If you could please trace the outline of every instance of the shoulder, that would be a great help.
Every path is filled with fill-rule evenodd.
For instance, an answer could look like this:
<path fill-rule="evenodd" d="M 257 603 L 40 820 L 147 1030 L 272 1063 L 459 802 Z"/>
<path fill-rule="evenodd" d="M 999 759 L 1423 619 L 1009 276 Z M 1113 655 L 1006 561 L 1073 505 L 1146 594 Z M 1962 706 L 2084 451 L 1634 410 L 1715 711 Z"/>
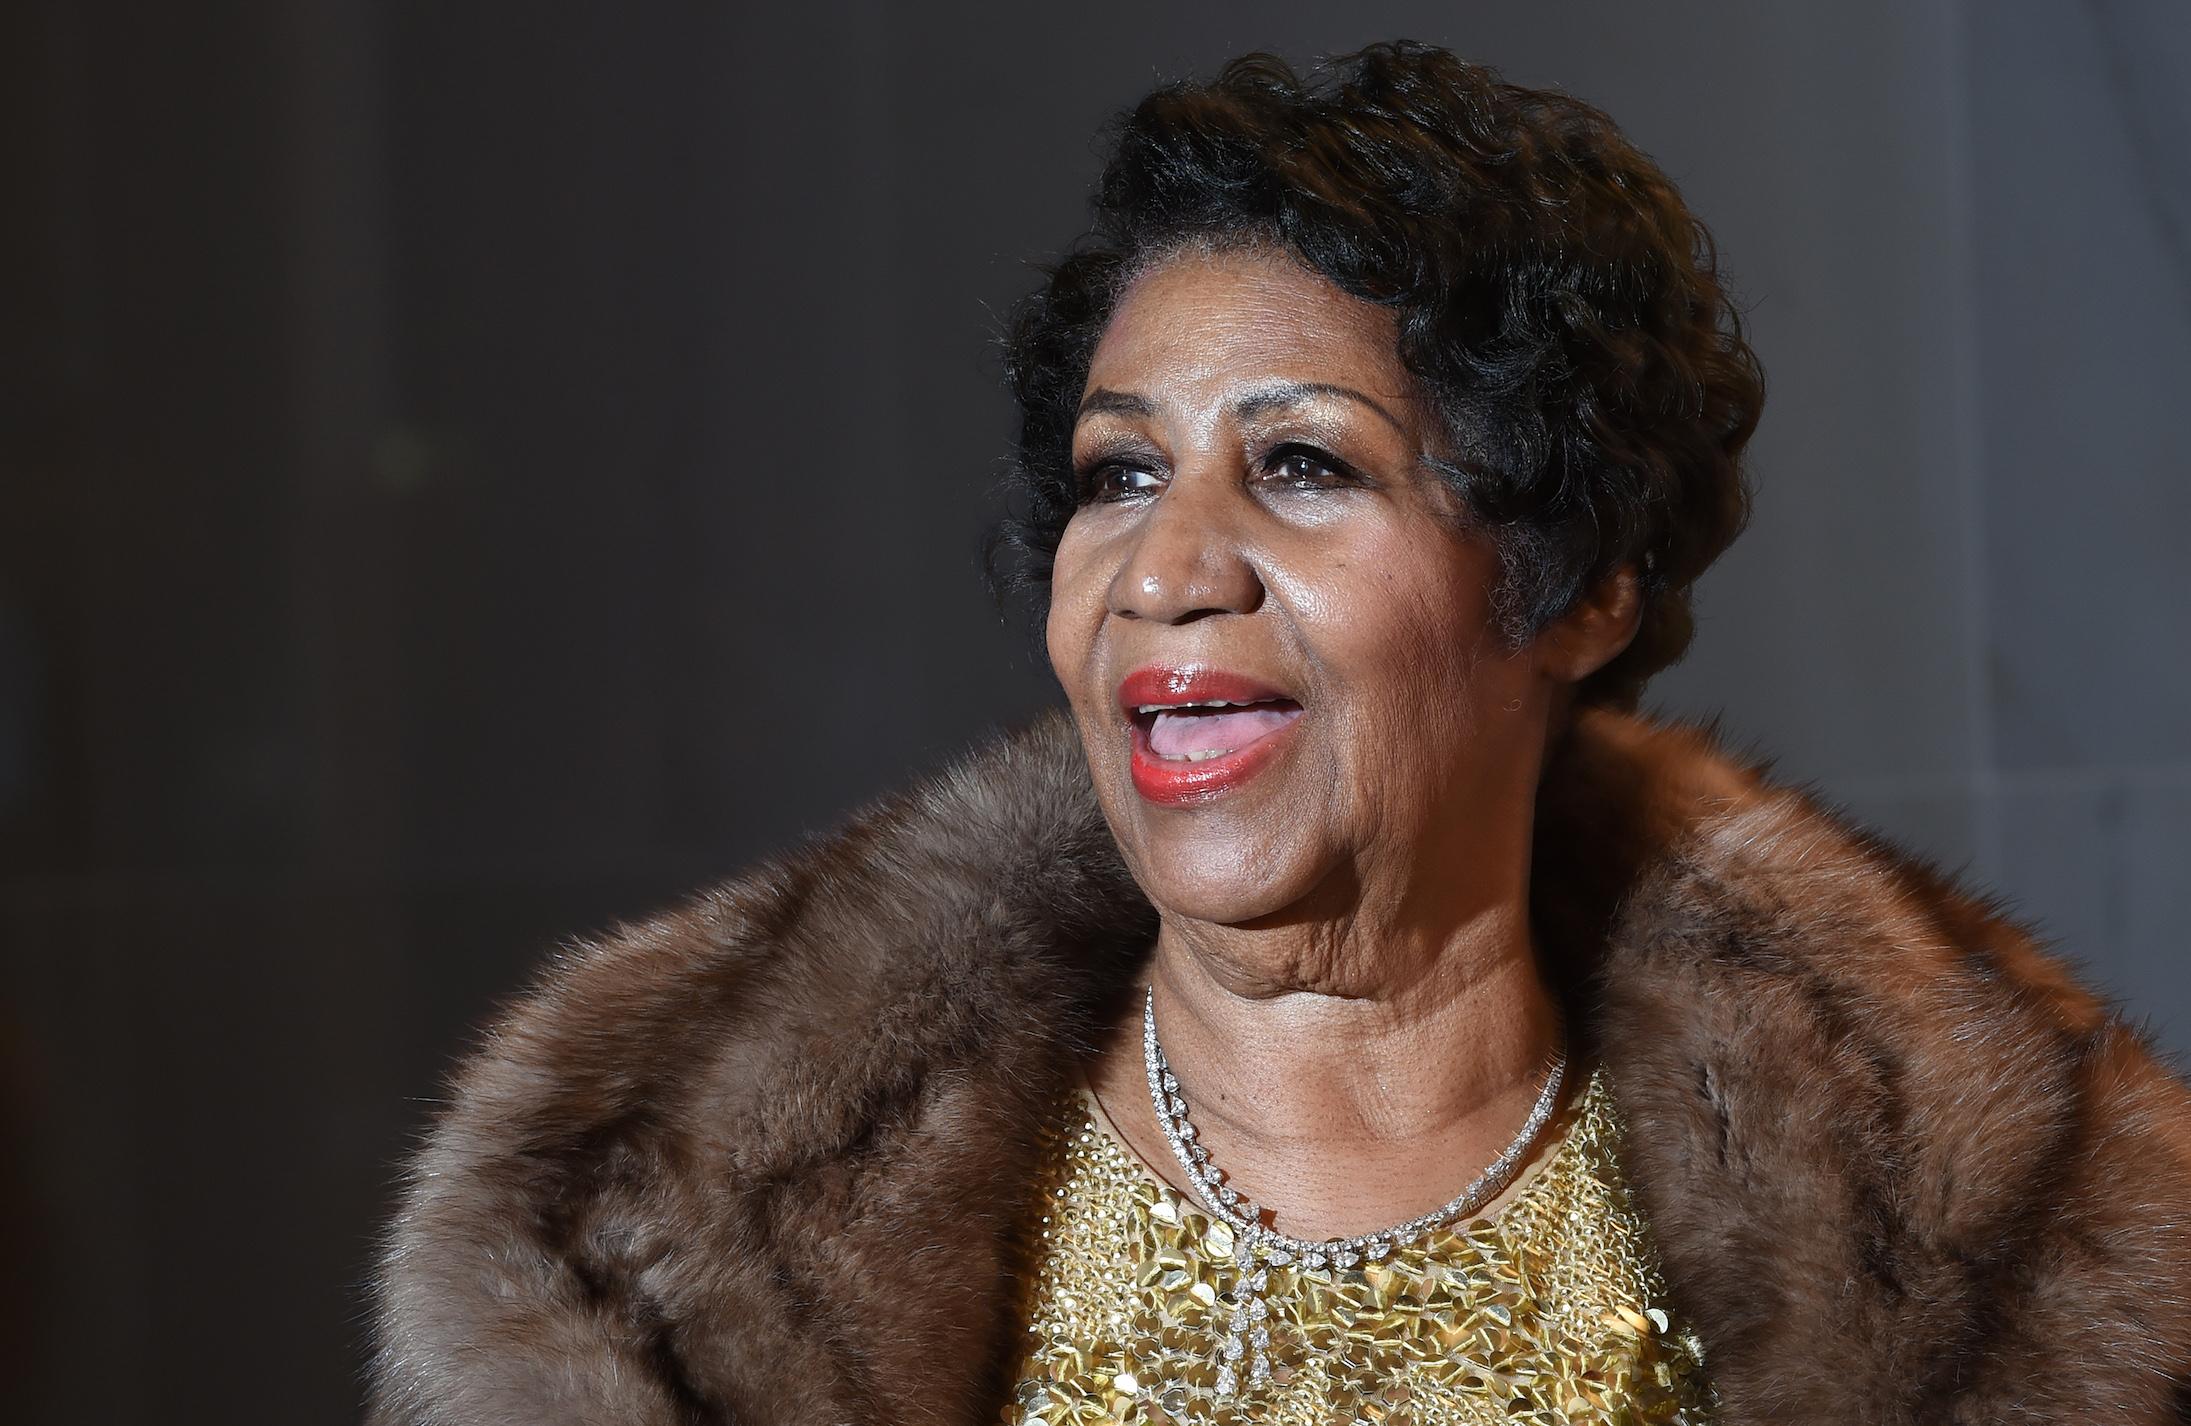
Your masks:
<path fill-rule="evenodd" d="M 1604 715 L 1584 729 L 1553 794 L 1572 805 L 1565 824 L 1623 867 L 1605 916 L 1597 1025 L 1636 1136 L 1632 1152 L 1647 1211 L 1717 1353 L 1715 1376 L 1762 1417 L 1808 1419 L 1848 1400 L 1905 1401 L 1918 1419 L 2169 1419 L 2191 1376 L 2191 1090 L 2146 1034 L 2083 983 L 2072 963 L 1997 896 L 1857 823 L 1812 790 L 1775 777 L 1767 759 L 1728 751 L 1713 728 Z"/>
<path fill-rule="evenodd" d="M 852 816 L 843 826 L 651 917 L 565 950 L 494 1023 L 454 1076 L 447 1101 L 411 1164 L 375 1277 L 375 1393 L 387 1420 L 677 1419 L 679 1386 L 639 1324 L 783 1298 L 783 1273 L 815 1270 L 799 1245 L 810 1215 L 867 1195 L 872 1205 L 903 1189 L 917 1157 L 946 1189 L 1001 1193 L 1000 1170 L 953 1162 L 953 1146 L 1007 1137 L 1069 1048 L 1111 966 L 1135 953 L 1153 927 L 1095 808 L 1070 724 L 1048 714 Z M 795 1417 L 829 1399 L 817 1336 L 755 1326 L 709 1338 L 692 1370 L 740 1381 L 811 1379 L 823 1396 L 778 1404 Z M 722 1354 L 776 1357 L 765 1370 L 727 1361 Z"/>

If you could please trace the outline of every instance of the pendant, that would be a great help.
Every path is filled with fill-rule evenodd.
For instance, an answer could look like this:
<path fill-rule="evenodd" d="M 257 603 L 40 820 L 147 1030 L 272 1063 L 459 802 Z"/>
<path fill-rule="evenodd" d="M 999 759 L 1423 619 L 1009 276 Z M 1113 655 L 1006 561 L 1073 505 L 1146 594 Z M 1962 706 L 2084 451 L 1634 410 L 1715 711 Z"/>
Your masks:
<path fill-rule="evenodd" d="M 1248 1386 L 1260 1386 L 1270 1381 L 1268 1306 L 1265 1296 L 1268 1286 L 1268 1264 L 1263 1259 L 1267 1249 L 1260 1226 L 1252 1223 L 1234 1228 L 1234 1258 L 1239 1277 L 1216 1380 L 1216 1393 L 1222 1400 L 1236 1396 L 1241 1384 L 1240 1373 L 1246 1371 Z"/>

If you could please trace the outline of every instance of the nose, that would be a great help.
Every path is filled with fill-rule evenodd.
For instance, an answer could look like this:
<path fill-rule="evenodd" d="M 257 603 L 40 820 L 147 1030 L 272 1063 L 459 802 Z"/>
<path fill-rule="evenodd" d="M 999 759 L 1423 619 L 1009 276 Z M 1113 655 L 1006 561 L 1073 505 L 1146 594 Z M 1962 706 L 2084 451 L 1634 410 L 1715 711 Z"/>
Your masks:
<path fill-rule="evenodd" d="M 1214 613 L 1248 614 L 1259 606 L 1265 591 L 1261 578 L 1242 548 L 1238 527 L 1241 516 L 1227 497 L 1238 480 L 1207 471 L 1199 481 L 1181 470 L 1141 522 L 1107 591 L 1110 612 L 1121 617 L 1177 624 Z"/>

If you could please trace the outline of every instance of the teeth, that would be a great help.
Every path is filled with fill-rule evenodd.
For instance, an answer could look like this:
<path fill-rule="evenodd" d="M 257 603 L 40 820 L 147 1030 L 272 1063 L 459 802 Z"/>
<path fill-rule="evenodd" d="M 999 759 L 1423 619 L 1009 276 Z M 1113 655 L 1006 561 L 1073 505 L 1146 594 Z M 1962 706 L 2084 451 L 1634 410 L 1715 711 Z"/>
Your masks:
<path fill-rule="evenodd" d="M 1176 755 L 1164 754 L 1155 754 L 1161 761 L 1196 762 L 1229 755 L 1238 749 L 1204 749 Z"/>
<path fill-rule="evenodd" d="M 1200 702 L 1165 705 L 1142 705 L 1137 708 L 1137 713 L 1148 714 L 1190 708 L 1210 707 L 1214 708 L 1254 706 L 1252 702 L 1246 701 L 1209 700 Z"/>

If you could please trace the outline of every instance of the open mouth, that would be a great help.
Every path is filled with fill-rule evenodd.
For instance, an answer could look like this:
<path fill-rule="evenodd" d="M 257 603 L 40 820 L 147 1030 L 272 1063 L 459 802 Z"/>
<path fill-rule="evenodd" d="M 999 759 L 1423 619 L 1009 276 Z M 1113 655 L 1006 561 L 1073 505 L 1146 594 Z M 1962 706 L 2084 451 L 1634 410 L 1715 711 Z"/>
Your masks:
<path fill-rule="evenodd" d="M 1244 703 L 1222 700 L 1136 707 L 1132 716 L 1148 754 L 1159 761 L 1198 764 L 1237 753 L 1292 724 L 1302 713 L 1301 704 L 1290 699 L 1270 699 Z"/>
<path fill-rule="evenodd" d="M 1152 664 L 1129 673 L 1118 689 L 1119 706 L 1130 724 L 1130 773 L 1138 794 L 1153 804 L 1177 807 L 1199 804 L 1230 793 L 1282 759 L 1305 709 L 1289 688 L 1261 677 L 1198 665 L 1175 666 Z"/>

